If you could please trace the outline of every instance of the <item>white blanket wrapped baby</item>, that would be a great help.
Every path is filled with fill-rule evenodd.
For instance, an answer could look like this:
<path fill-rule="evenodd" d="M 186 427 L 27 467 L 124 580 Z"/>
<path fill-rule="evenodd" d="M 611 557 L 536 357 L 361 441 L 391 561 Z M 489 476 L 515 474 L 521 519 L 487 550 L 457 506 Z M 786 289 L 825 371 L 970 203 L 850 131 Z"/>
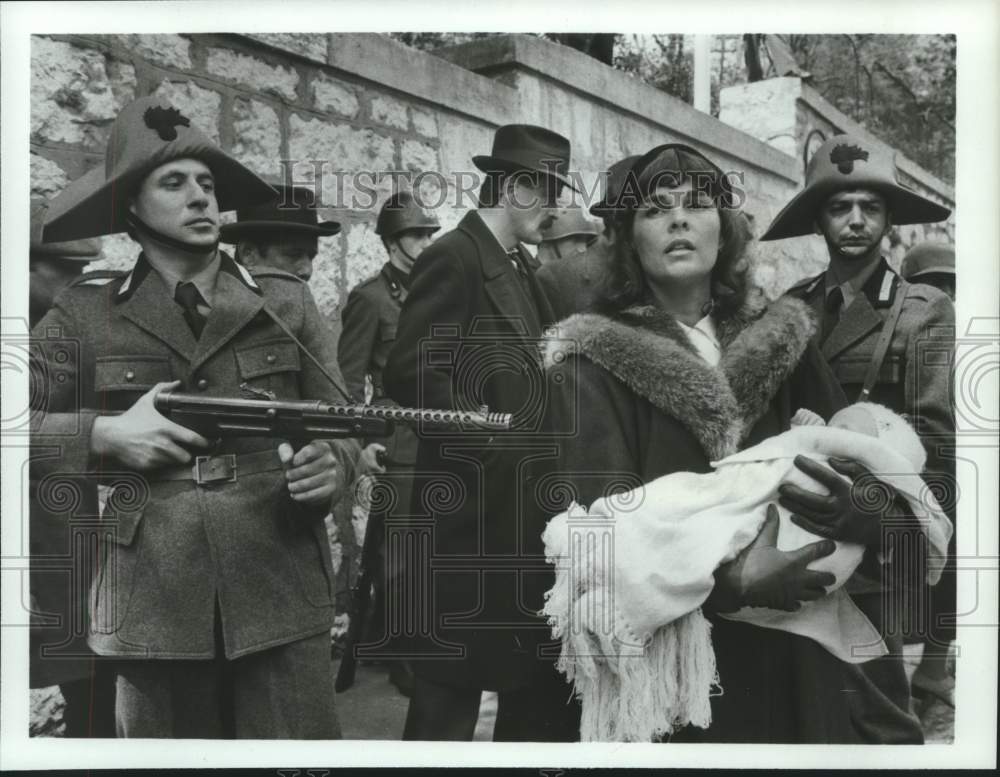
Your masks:
<path fill-rule="evenodd" d="M 880 405 L 857 403 L 835 414 L 828 426 L 808 410 L 797 413 L 790 430 L 713 464 L 713 473 L 671 473 L 633 491 L 598 500 L 587 510 L 576 504 L 550 521 L 544 533 L 547 558 L 556 565 L 556 583 L 547 595 L 544 612 L 563 646 L 558 667 L 574 682 L 584 708 L 580 734 L 584 741 L 648 741 L 685 725 L 708 726 L 711 720 L 709 696 L 719 686 L 709 624 L 699 609 L 712 591 L 714 570 L 751 544 L 762 528 L 768 504 L 777 502 L 777 487 L 786 481 L 820 493 L 824 489 L 792 464 L 799 453 L 824 463 L 831 457 L 857 460 L 905 497 L 928 540 L 928 583 L 938 582 L 953 527 L 920 477 L 926 457 L 918 437 L 903 419 Z M 838 541 L 835 553 L 810 563 L 810 569 L 832 572 L 837 578 L 825 597 L 804 604 L 794 612 L 747 607 L 726 617 L 813 638 L 841 660 L 854 663 L 885 655 L 886 649 L 877 631 L 841 588 L 863 559 L 864 547 Z M 781 507 L 777 548 L 791 551 L 820 538 L 791 522 L 788 511 Z M 887 498 L 882 488 L 868 495 L 875 501 Z"/>

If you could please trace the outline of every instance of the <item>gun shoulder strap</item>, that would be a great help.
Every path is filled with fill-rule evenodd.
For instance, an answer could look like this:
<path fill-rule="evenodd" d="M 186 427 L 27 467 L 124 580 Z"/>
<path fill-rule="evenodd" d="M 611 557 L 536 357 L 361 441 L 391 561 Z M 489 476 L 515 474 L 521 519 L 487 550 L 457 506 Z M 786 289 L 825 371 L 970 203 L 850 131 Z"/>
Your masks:
<path fill-rule="evenodd" d="M 902 311 L 904 301 L 909 292 L 910 285 L 904 281 L 901 281 L 901 286 L 897 291 L 896 297 L 888 315 L 884 322 L 882 331 L 871 360 L 858 401 L 861 402 L 868 401 L 871 391 L 875 384 L 891 342 L 897 324 Z"/>
<path fill-rule="evenodd" d="M 312 363 L 349 404 L 355 402 L 350 396 L 321 362 L 312 354 L 296 336 L 282 319 L 265 304 L 263 310 L 296 345 L 299 349 Z"/>

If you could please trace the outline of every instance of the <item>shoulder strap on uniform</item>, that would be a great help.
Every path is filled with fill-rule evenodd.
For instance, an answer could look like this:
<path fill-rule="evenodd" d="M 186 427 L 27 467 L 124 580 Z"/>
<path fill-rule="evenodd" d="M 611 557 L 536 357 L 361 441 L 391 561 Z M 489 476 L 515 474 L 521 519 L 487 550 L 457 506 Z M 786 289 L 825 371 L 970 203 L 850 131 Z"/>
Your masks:
<path fill-rule="evenodd" d="M 345 400 L 350 404 L 355 402 L 346 391 L 341 387 L 333 376 L 326 368 L 304 345 L 295 335 L 283 320 L 266 305 L 264 305 L 263 310 L 296 345 L 299 349 L 313 364 Z"/>
<path fill-rule="evenodd" d="M 858 401 L 861 402 L 868 401 L 872 389 L 877 381 L 878 375 L 887 352 L 896 326 L 902 311 L 903 303 L 909 292 L 910 285 L 901 280 L 900 288 L 896 290 L 895 298 L 885 322 L 870 363 Z"/>

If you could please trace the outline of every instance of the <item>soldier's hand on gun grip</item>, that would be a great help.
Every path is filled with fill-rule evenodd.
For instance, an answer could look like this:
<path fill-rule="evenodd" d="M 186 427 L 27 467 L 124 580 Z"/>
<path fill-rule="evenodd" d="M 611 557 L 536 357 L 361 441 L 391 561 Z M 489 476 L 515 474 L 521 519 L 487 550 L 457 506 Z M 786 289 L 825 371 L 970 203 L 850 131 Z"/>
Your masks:
<path fill-rule="evenodd" d="M 825 586 L 835 583 L 835 576 L 830 573 L 814 571 L 807 568 L 813 560 L 832 554 L 837 546 L 832 542 L 824 539 L 793 551 L 780 551 L 776 546 L 779 523 L 779 515 L 775 505 L 769 504 L 765 522 L 757 538 L 732 561 L 719 567 L 715 574 L 716 584 L 706 605 L 718 612 L 732 612 L 744 606 L 763 607 L 788 611 L 798 610 L 800 602 L 818 599 L 825 595 Z"/>
<path fill-rule="evenodd" d="M 797 456 L 794 461 L 796 467 L 822 485 L 830 492 L 826 495 L 813 493 L 792 484 L 779 485 L 779 503 L 793 513 L 791 520 L 800 527 L 825 538 L 868 545 L 878 545 L 881 540 L 881 520 L 894 510 L 898 495 L 893 487 L 880 480 L 858 461 L 831 458 L 829 468 L 806 456 Z M 851 479 L 849 483 L 841 475 Z"/>
<path fill-rule="evenodd" d="M 329 502 L 341 487 L 341 475 L 330 445 L 324 441 L 313 441 L 295 452 L 289 443 L 281 443 L 278 448 L 278 454 L 284 468 L 287 485 L 291 498 L 296 502 L 308 505 L 316 505 Z"/>
<path fill-rule="evenodd" d="M 91 437 L 91 451 L 93 455 L 112 457 L 127 467 L 139 471 L 145 471 L 191 462 L 192 455 L 189 449 L 205 449 L 211 446 L 211 442 L 198 434 L 165 418 L 154 406 L 154 397 L 162 390 L 173 390 L 180 386 L 180 380 L 157 384 L 138 399 L 128 410 L 117 416 L 101 416 L 94 421 Z"/>
<path fill-rule="evenodd" d="M 386 469 L 379 461 L 379 453 L 384 454 L 386 450 L 385 446 L 379 443 L 369 443 L 362 451 L 359 457 L 357 469 L 357 473 L 358 477 L 370 474 L 381 474 L 385 473 Z"/>

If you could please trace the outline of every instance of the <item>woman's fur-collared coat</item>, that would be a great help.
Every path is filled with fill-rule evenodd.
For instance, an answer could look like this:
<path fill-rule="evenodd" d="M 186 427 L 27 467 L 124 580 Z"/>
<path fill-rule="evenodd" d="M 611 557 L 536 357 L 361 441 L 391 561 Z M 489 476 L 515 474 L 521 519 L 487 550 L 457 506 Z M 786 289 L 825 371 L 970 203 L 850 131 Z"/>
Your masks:
<path fill-rule="evenodd" d="M 610 492 L 629 489 L 676 471 L 708 472 L 711 462 L 788 429 L 795 410 L 804 406 L 827 419 L 847 402 L 825 362 L 810 340 L 816 326 L 810 311 L 800 302 L 786 297 L 768 305 L 759 290 L 753 290 L 735 314 L 716 321 L 723 358 L 714 368 L 697 354 L 680 325 L 670 316 L 652 305 L 631 307 L 613 319 L 599 314 L 579 314 L 562 321 L 546 341 L 544 356 L 550 397 L 548 425 L 560 441 L 556 467 L 541 476 L 535 488 L 550 515 L 567 508 L 570 497 L 585 505 Z M 707 731 L 689 727 L 676 733 L 671 741 L 786 742 L 854 742 L 837 661 L 811 640 L 772 630 L 718 619 L 707 613 L 713 625 L 713 640 L 723 695 L 712 698 L 712 724 Z"/>

